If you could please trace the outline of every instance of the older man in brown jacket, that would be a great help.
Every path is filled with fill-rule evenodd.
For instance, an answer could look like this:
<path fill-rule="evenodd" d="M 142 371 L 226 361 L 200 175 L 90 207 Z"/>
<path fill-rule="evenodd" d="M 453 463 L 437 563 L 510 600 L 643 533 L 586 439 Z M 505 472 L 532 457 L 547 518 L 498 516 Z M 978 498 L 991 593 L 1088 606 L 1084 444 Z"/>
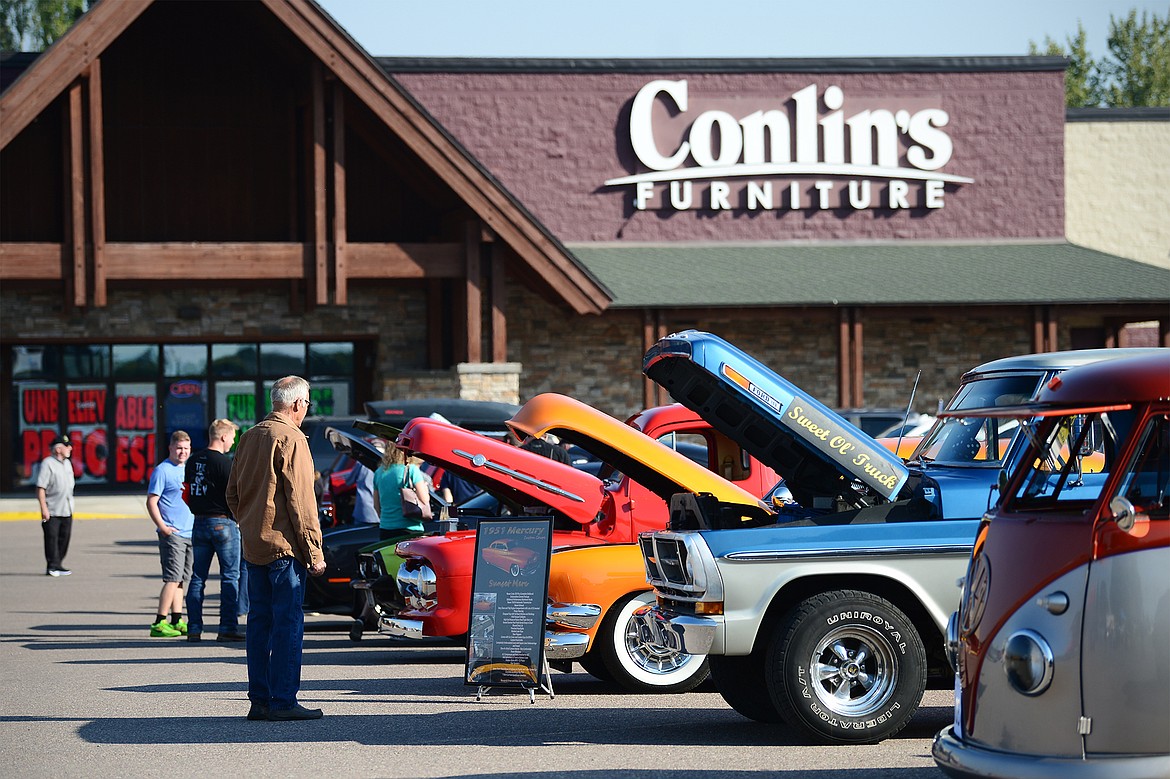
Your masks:
<path fill-rule="evenodd" d="M 304 621 L 303 604 L 306 575 L 321 575 L 326 570 L 314 491 L 312 458 L 307 439 L 300 427 L 311 406 L 308 381 L 295 375 L 279 379 L 271 388 L 272 413 L 240 437 L 226 491 L 227 502 L 240 527 L 244 564 L 248 567 L 249 612 L 247 621 L 246 644 L 250 707 L 247 719 L 281 721 L 321 718 L 322 710 L 302 707 L 296 700 L 300 684 Z"/>

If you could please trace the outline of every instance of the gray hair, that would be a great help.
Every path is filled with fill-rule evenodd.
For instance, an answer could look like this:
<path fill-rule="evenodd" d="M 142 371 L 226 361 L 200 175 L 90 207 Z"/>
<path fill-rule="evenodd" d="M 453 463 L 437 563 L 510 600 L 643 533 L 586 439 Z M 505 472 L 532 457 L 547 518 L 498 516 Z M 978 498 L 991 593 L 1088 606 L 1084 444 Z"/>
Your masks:
<path fill-rule="evenodd" d="M 283 407 L 291 405 L 297 400 L 309 396 L 309 383 L 304 379 L 298 376 L 286 376 L 276 381 L 273 385 L 270 392 L 271 401 L 274 408 Z"/>

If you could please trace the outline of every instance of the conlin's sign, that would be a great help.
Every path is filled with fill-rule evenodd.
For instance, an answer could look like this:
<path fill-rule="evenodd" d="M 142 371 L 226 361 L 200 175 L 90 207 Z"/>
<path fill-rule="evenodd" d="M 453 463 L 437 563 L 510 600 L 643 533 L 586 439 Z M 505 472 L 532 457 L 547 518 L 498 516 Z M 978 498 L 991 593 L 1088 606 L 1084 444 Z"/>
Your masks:
<path fill-rule="evenodd" d="M 629 128 L 632 150 L 647 172 L 607 180 L 606 186 L 634 185 L 634 209 L 718 210 L 943 209 L 946 184 L 973 184 L 973 179 L 941 172 L 953 155 L 952 141 L 944 130 L 950 115 L 935 106 L 918 110 L 874 108 L 844 116 L 845 93 L 836 85 L 827 86 L 819 99 L 816 83 L 791 94 L 794 110 L 756 110 L 739 118 L 726 110 L 711 109 L 698 114 L 689 123 L 684 140 L 660 144 L 667 133 L 657 125 L 688 120 L 688 81 L 653 80 L 640 89 L 632 102 Z M 828 112 L 820 117 L 821 104 Z"/>

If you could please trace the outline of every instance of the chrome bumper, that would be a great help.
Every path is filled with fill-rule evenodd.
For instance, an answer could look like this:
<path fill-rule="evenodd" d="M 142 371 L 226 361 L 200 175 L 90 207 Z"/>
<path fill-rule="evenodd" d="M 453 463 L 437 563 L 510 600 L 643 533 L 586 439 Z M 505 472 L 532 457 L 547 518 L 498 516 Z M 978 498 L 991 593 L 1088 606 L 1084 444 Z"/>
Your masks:
<path fill-rule="evenodd" d="M 545 631 L 544 648 L 546 659 L 550 661 L 561 660 L 572 660 L 582 657 L 588 648 L 589 636 L 583 633 L 563 633 L 552 631 Z"/>
<path fill-rule="evenodd" d="M 423 630 L 423 622 L 420 620 L 401 619 L 396 617 L 385 617 L 382 618 L 379 632 L 394 636 L 415 639 L 420 639 L 424 637 Z"/>
<path fill-rule="evenodd" d="M 948 726 L 935 736 L 932 751 L 935 762 L 947 775 L 961 779 L 986 779 L 993 777 L 1000 779 L 1146 779 L 1170 776 L 1170 755 L 1150 755 L 1123 757 L 1051 758 L 1015 753 L 999 752 L 982 748 L 963 742 L 954 735 L 953 726 Z"/>
<path fill-rule="evenodd" d="M 662 611 L 657 605 L 647 605 L 636 610 L 633 614 L 633 621 L 639 633 L 647 643 L 665 647 L 687 654 L 696 655 L 708 654 L 716 636 L 719 624 L 709 618 L 672 614 Z"/>
<path fill-rule="evenodd" d="M 564 627 L 589 630 L 599 621 L 601 614 L 601 609 L 599 605 L 589 604 L 563 603 L 551 603 L 546 606 L 546 622 Z"/>

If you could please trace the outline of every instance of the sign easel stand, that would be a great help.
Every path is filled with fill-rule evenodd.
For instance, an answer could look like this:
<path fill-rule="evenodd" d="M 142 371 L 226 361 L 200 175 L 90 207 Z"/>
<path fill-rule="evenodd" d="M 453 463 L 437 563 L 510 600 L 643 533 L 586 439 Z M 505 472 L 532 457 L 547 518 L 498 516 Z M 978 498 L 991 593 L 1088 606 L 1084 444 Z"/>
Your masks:
<path fill-rule="evenodd" d="M 542 659 L 542 667 L 541 676 L 543 681 L 539 683 L 537 687 L 526 686 L 524 689 L 528 691 L 531 704 L 535 704 L 535 697 L 538 689 L 547 693 L 550 699 L 554 699 L 555 695 L 552 684 L 550 667 L 546 659 Z M 483 696 L 491 689 L 491 685 L 480 685 L 477 690 L 476 699 L 477 702 L 481 701 Z"/>

